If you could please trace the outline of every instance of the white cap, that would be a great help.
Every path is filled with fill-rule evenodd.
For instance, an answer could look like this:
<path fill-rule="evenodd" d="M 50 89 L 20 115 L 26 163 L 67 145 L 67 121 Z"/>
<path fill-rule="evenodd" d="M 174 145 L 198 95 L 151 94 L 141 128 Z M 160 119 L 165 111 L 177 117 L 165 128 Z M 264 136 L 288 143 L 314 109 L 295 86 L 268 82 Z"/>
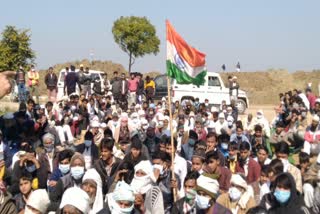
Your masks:
<path fill-rule="evenodd" d="M 217 108 L 214 106 L 211 107 L 211 112 L 218 112 L 218 108 Z"/>
<path fill-rule="evenodd" d="M 75 207 L 81 211 L 83 213 L 87 213 L 89 210 L 89 196 L 85 191 L 78 187 L 71 187 L 66 190 L 63 195 L 62 198 L 60 205 L 60 209 L 64 208 L 67 205 L 71 205 Z"/>
<path fill-rule="evenodd" d="M 223 118 L 224 120 L 225 116 L 224 113 L 220 112 L 222 113 L 219 113 L 218 118 L 221 119 Z"/>
<path fill-rule="evenodd" d="M 318 115 L 314 115 L 312 119 L 314 121 L 319 122 L 319 116 Z"/>
<path fill-rule="evenodd" d="M 100 127 L 100 123 L 99 122 L 94 120 L 95 121 L 91 121 L 90 126 L 93 128 L 99 128 Z"/>
<path fill-rule="evenodd" d="M 38 189 L 34 191 L 33 191 L 28 199 L 27 204 L 29 206 L 30 206 L 35 209 L 41 212 L 42 213 L 46 213 L 48 207 L 50 203 L 49 197 L 47 191 L 44 189 Z"/>
<path fill-rule="evenodd" d="M 100 128 L 106 128 L 107 126 L 107 124 L 105 123 L 101 123 L 100 126 Z"/>
<path fill-rule="evenodd" d="M 139 116 L 137 112 L 135 112 L 131 114 L 131 119 L 136 118 L 140 117 Z"/>

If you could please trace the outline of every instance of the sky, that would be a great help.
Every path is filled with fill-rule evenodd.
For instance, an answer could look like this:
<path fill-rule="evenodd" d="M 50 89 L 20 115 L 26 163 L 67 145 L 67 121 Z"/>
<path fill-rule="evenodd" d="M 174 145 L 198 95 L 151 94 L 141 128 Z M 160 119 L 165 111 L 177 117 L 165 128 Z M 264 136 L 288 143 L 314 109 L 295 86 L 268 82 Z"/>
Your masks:
<path fill-rule="evenodd" d="M 51 1 L 35 0 L 23 1 L 13 0 L 9 1 L 1 0 L 0 31 L 4 29 L 6 25 L 13 25 L 20 29 L 30 29 L 32 46 L 37 56 L 36 62 L 39 69 L 45 69 L 55 64 L 87 58 L 92 58 L 96 60 L 110 60 L 128 67 L 128 57 L 114 41 L 112 31 L 113 22 L 121 16 L 146 16 L 156 28 L 157 34 L 161 42 L 160 51 L 157 55 L 149 55 L 137 59 L 132 71 L 141 72 L 156 71 L 165 72 L 166 47 L 165 32 L 165 19 L 169 20 L 179 34 L 191 45 L 207 55 L 206 61 L 208 71 L 220 72 L 222 63 L 226 65 L 228 71 L 234 71 L 236 63 L 240 62 L 242 70 L 251 71 L 274 69 L 286 69 L 290 71 L 320 69 L 320 30 L 319 25 L 320 15 L 319 11 L 320 1 L 316 0 L 303 1 L 299 0 L 223 0 L 113 0 L 57 0 Z"/>

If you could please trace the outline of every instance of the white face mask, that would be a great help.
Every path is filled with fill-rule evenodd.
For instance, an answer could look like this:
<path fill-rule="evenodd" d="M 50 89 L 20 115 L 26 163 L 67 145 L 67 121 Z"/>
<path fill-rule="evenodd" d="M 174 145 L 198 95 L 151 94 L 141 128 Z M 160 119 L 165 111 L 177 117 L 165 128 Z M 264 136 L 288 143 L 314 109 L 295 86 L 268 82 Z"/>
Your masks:
<path fill-rule="evenodd" d="M 197 206 L 201 209 L 207 209 L 211 206 L 210 205 L 209 203 L 210 199 L 204 196 L 201 196 L 197 194 L 196 197 L 195 201 L 196 201 Z"/>
<path fill-rule="evenodd" d="M 155 164 L 153 165 L 154 169 L 158 169 L 160 171 L 160 175 L 164 175 L 162 174 L 164 173 L 163 166 L 159 164 Z"/>
<path fill-rule="evenodd" d="M 118 121 L 113 121 L 113 125 L 115 128 L 118 124 Z"/>
<path fill-rule="evenodd" d="M 151 181 L 150 177 L 146 175 L 147 176 L 139 177 L 135 175 L 131 183 L 131 187 L 132 187 L 135 193 L 145 194 L 151 187 Z"/>
<path fill-rule="evenodd" d="M 148 125 L 146 125 L 142 126 L 143 129 L 146 130 L 148 129 Z"/>
<path fill-rule="evenodd" d="M 229 190 L 229 195 L 232 201 L 238 201 L 240 198 L 242 194 L 240 190 L 235 187 L 231 187 Z"/>
<path fill-rule="evenodd" d="M 132 121 L 135 125 L 136 124 L 139 122 L 139 119 L 137 118 L 133 118 Z"/>

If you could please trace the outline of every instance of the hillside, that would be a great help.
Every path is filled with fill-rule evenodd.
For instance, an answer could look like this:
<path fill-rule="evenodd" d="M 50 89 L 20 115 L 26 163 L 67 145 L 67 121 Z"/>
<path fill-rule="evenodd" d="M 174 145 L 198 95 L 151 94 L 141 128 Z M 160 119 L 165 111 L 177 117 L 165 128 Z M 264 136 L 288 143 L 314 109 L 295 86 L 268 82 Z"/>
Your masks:
<path fill-rule="evenodd" d="M 277 71 L 251 72 L 229 73 L 220 73 L 225 83 L 227 83 L 227 79 L 229 75 L 236 75 L 241 89 L 247 91 L 249 98 L 251 104 L 278 104 L 278 97 L 279 93 L 283 93 L 293 89 L 297 89 L 304 90 L 308 83 L 312 83 L 312 89 L 316 95 L 319 95 L 318 86 L 320 82 L 320 71 L 314 71 L 308 72 L 298 71 L 293 73 L 283 70 Z"/>
<path fill-rule="evenodd" d="M 313 91 L 318 95 L 319 94 L 318 85 L 320 82 L 320 71 L 318 70 L 308 72 L 298 71 L 293 73 L 283 70 L 271 70 L 269 71 L 249 72 L 231 73 L 233 72 L 220 73 L 227 87 L 227 77 L 230 76 L 236 75 L 241 89 L 247 91 L 251 104 L 277 104 L 278 100 L 278 95 L 279 93 L 294 89 L 305 89 L 308 82 L 311 82 Z M 61 69 L 67 66 L 74 65 L 78 68 L 80 64 L 90 67 L 91 69 L 103 71 L 107 73 L 108 77 L 112 78 L 114 70 L 115 71 L 127 73 L 126 69 L 120 64 L 114 63 L 111 61 L 93 61 L 92 64 L 87 60 L 81 60 L 83 61 L 69 62 L 55 65 L 54 70 L 57 75 Z M 153 77 L 159 74 L 159 72 L 149 72 L 144 74 L 144 78 L 147 75 Z M 42 94 L 46 94 L 46 89 L 44 84 L 40 84 L 40 90 Z M 40 82 L 42 82 L 47 71 L 40 71 Z"/>

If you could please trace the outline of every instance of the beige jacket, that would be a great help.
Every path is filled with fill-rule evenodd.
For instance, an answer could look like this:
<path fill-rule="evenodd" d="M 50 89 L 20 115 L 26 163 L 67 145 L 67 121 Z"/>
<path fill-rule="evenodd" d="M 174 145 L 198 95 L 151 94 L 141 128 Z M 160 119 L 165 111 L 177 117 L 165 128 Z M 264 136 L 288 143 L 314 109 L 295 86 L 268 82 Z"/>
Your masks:
<path fill-rule="evenodd" d="M 302 193 L 302 179 L 301 172 L 298 168 L 291 164 L 289 164 L 287 171 L 289 173 L 292 175 L 295 181 L 296 185 L 296 189 L 301 193 Z"/>
<path fill-rule="evenodd" d="M 237 209 L 238 210 L 237 214 L 246 214 L 249 209 L 255 206 L 256 206 L 255 199 L 254 201 L 253 197 L 250 197 L 246 205 L 246 207 L 247 208 L 243 209 L 235 202 L 231 202 L 230 198 L 228 193 L 224 193 L 218 197 L 216 202 L 231 210 L 233 209 Z"/>

